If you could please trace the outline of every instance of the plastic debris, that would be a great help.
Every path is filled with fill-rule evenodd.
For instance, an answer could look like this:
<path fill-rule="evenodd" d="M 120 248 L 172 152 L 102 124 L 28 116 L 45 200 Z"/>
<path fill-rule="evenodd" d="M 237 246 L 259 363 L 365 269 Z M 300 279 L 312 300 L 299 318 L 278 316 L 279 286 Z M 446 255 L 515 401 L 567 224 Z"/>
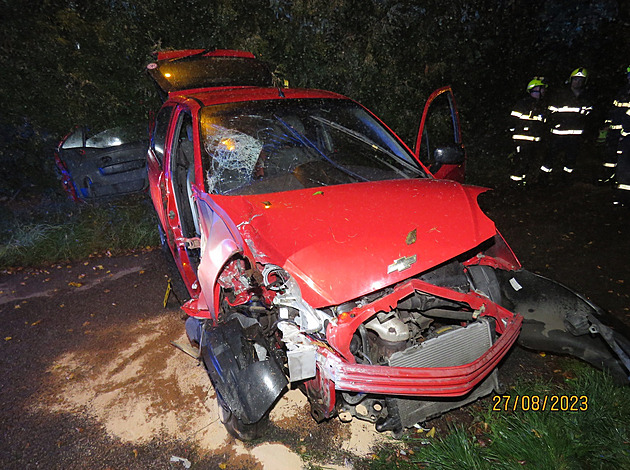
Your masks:
<path fill-rule="evenodd" d="M 174 463 L 181 462 L 184 468 L 188 469 L 191 468 L 191 463 L 188 459 L 176 456 L 171 456 L 170 461 L 170 462 Z"/>

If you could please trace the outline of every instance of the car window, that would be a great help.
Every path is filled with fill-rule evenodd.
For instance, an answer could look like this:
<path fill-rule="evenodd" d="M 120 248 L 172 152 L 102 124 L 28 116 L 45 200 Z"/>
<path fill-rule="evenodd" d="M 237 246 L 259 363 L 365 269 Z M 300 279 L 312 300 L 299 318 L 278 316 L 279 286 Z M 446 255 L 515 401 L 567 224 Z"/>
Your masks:
<path fill-rule="evenodd" d="M 207 170 L 206 185 L 208 191 L 223 194 L 257 194 L 328 185 L 426 176 L 411 154 L 398 139 L 363 108 L 350 100 L 332 99 L 297 99 L 293 100 L 272 100 L 225 104 L 203 108 L 200 116 L 204 165 Z"/>
<path fill-rule="evenodd" d="M 134 125 L 136 126 L 117 127 L 105 130 L 98 133 L 87 138 L 85 146 L 89 148 L 105 148 L 118 146 L 130 143 L 139 142 L 146 139 L 146 131 L 142 125 Z"/>
<path fill-rule="evenodd" d="M 161 165 L 163 161 L 166 136 L 170 119 L 173 109 L 173 107 L 168 106 L 161 109 L 157 115 L 153 133 L 151 140 L 151 147 L 155 156 Z"/>
<path fill-rule="evenodd" d="M 173 137 L 172 151 L 170 163 L 171 167 L 172 183 L 172 188 L 179 214 L 182 232 L 187 237 L 191 237 L 200 233 L 194 203 L 192 185 L 195 181 L 194 151 L 193 140 L 193 126 L 192 117 L 189 111 L 182 111 L 179 116 Z"/>
<path fill-rule="evenodd" d="M 461 146 L 460 142 L 459 130 L 454 113 L 451 101 L 451 95 L 448 93 L 443 93 L 435 98 L 429 109 L 423 131 L 421 144 L 419 154 L 421 161 L 426 165 L 430 167 L 435 163 L 435 157 L 434 153 L 436 149 Z"/>
<path fill-rule="evenodd" d="M 202 54 L 197 54 L 192 56 L 178 59 L 161 61 L 148 71 L 165 92 L 179 90 L 207 87 L 236 86 L 272 86 L 273 78 L 265 64 L 253 58 L 206 56 Z"/>
<path fill-rule="evenodd" d="M 61 147 L 63 149 L 80 148 L 84 146 L 85 128 L 79 127 L 74 130 L 64 141 Z"/>

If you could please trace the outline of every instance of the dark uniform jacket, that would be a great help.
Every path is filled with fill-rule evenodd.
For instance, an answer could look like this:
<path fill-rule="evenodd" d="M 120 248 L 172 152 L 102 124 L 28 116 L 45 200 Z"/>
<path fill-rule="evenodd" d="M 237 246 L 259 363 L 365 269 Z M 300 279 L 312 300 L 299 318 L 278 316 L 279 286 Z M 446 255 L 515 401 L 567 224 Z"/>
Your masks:
<path fill-rule="evenodd" d="M 630 205 L 630 106 L 620 115 L 621 128 L 620 133 L 621 138 L 617 152 L 618 158 L 616 173 L 617 189 L 624 194 L 623 204 Z"/>
<path fill-rule="evenodd" d="M 619 135 L 619 132 L 622 128 L 622 122 L 626 113 L 630 108 L 630 84 L 628 84 L 620 90 L 615 97 L 609 117 L 606 122 L 609 126 L 609 130 Z"/>
<path fill-rule="evenodd" d="M 589 116 L 593 110 L 592 100 L 586 91 L 582 92 L 579 96 L 575 96 L 571 89 L 567 88 L 558 91 L 550 100 L 548 108 L 548 120 L 550 131 L 554 136 L 577 135 L 584 135 L 589 129 L 590 120 Z"/>
<path fill-rule="evenodd" d="M 526 142 L 538 142 L 544 138 L 545 133 L 545 123 L 546 105 L 543 99 L 534 99 L 529 95 L 518 102 L 513 108 L 511 112 L 512 122 L 512 138 L 517 145 Z"/>

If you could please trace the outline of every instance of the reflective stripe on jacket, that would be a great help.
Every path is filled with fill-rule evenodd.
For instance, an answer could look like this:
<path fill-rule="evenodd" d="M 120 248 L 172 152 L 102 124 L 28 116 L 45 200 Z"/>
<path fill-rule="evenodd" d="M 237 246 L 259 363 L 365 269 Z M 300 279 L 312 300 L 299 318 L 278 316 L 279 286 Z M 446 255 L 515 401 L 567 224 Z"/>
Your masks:
<path fill-rule="evenodd" d="M 609 129 L 616 132 L 622 129 L 622 123 L 624 119 L 624 115 L 629 108 L 630 110 L 630 85 L 627 85 L 618 92 L 615 99 L 613 100 L 613 104 L 609 113 L 609 119 L 606 120 L 609 125 Z"/>
<path fill-rule="evenodd" d="M 548 117 L 550 132 L 557 136 L 582 135 L 585 131 L 593 109 L 592 103 L 585 91 L 578 96 L 575 96 L 571 89 L 567 88 L 557 92 L 550 100 L 548 108 Z"/>
<path fill-rule="evenodd" d="M 530 96 L 527 96 L 515 104 L 510 114 L 512 125 L 511 129 L 512 133 L 512 139 L 516 141 L 527 142 L 539 142 L 543 137 L 545 133 L 545 121 L 546 105 L 540 100 L 535 99 Z"/>

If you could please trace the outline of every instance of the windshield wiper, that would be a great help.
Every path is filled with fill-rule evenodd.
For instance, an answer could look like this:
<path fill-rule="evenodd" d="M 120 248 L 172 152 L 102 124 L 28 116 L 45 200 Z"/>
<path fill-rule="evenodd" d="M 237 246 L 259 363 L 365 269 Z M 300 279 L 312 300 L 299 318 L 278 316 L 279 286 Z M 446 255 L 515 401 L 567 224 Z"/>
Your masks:
<path fill-rule="evenodd" d="M 287 129 L 289 130 L 298 141 L 304 145 L 313 149 L 322 157 L 335 168 L 351 177 L 363 182 L 369 181 L 368 179 L 340 165 L 330 158 L 319 148 L 306 137 L 292 127 L 281 118 L 275 114 L 272 116 Z"/>
<path fill-rule="evenodd" d="M 407 169 L 417 174 L 421 174 L 419 170 L 408 163 L 389 150 L 377 144 L 362 134 L 333 121 L 324 118 L 319 116 L 311 116 L 311 118 L 333 128 L 362 142 L 394 159 Z M 406 178 L 410 175 L 405 174 L 401 169 L 396 167 L 390 163 L 376 156 L 373 156 L 374 159 L 388 167 L 401 176 Z"/>

